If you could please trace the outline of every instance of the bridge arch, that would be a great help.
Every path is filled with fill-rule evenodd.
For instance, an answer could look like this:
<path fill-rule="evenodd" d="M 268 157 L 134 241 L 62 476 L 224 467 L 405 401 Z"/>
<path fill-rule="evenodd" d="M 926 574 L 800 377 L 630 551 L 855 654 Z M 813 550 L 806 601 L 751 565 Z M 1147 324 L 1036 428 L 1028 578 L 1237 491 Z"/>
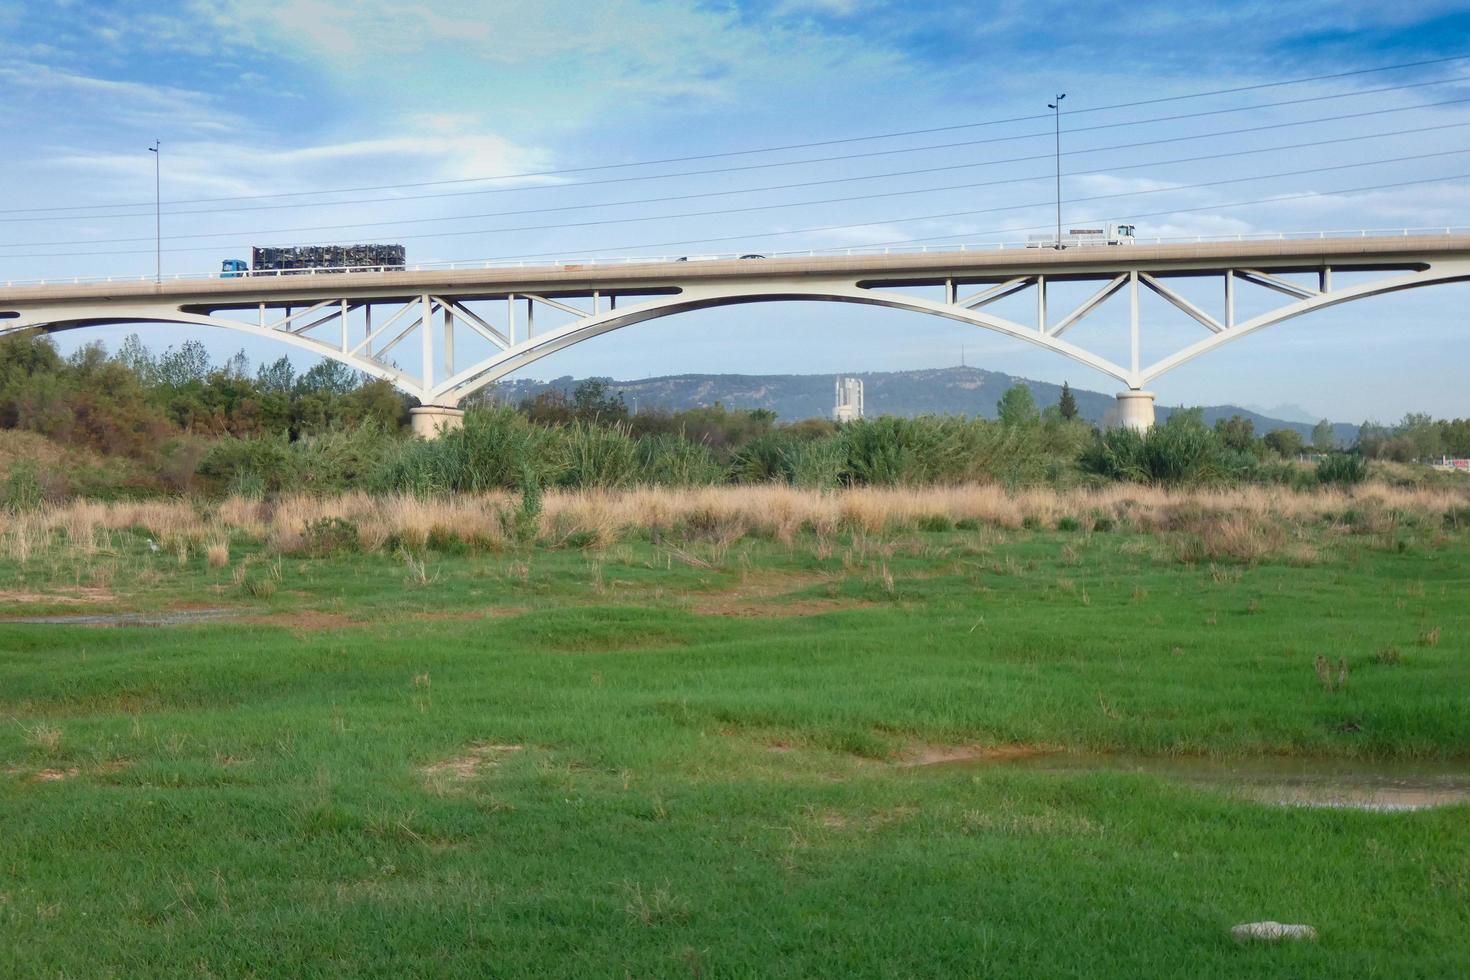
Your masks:
<path fill-rule="evenodd" d="M 429 407 L 453 414 L 463 399 L 513 372 L 567 347 L 634 324 L 712 307 L 777 302 L 838 302 L 902 310 L 960 322 L 1045 349 L 1121 382 L 1129 390 L 1119 407 L 1134 406 L 1133 424 L 1150 424 L 1153 397 L 1142 390 L 1147 383 L 1195 358 L 1266 327 L 1349 301 L 1438 283 L 1470 281 L 1470 236 L 1434 236 L 1065 250 L 778 258 L 759 262 L 638 262 L 606 266 L 577 265 L 170 282 L 65 284 L 0 289 L 0 335 L 33 328 L 53 332 L 103 324 L 168 323 L 216 327 L 283 342 L 388 381 Z M 1149 289 L 1205 328 L 1206 336 L 1148 365 L 1141 358 L 1139 298 Z M 1127 296 L 1131 329 L 1126 366 L 1072 342 L 1063 335 L 1113 296 Z M 1223 280 L 1224 313 L 1209 313 L 1173 289 L 1182 279 Z M 1234 295 L 1239 282 L 1286 296 L 1273 309 L 1237 323 Z M 1048 283 L 1088 283 L 1099 289 L 1073 309 L 1047 311 Z M 1036 299 L 1036 320 L 1024 323 L 996 315 L 988 306 L 1023 290 Z M 489 355 L 455 358 L 455 333 L 469 330 L 489 343 Z M 545 307 L 570 316 L 561 326 L 535 331 L 532 310 Z M 410 335 L 408 363 L 422 365 L 416 374 L 388 360 Z M 942 301 L 900 291 L 915 286 L 943 288 Z M 259 309 L 257 322 L 231 318 L 231 312 Z M 494 301 L 504 303 L 504 321 L 492 311 Z M 524 330 L 516 324 L 524 301 Z"/>
<path fill-rule="evenodd" d="M 392 366 L 347 354 L 338 349 L 312 338 L 277 330 L 261 329 L 251 324 L 226 318 L 176 311 L 105 316 L 91 316 L 66 318 L 43 318 L 19 316 L 0 311 L 0 338 L 33 330 L 51 334 L 92 327 L 136 324 L 201 325 L 216 329 L 231 330 L 284 343 L 340 363 L 376 378 L 387 381 L 409 394 L 422 398 L 421 392 L 408 375 Z"/>
<path fill-rule="evenodd" d="M 595 337 L 641 323 L 708 308 L 780 302 L 832 302 L 889 308 L 931 315 L 987 329 L 1057 353 L 1128 384 L 1128 369 L 1069 343 L 1007 319 L 917 297 L 854 287 L 846 289 L 779 290 L 706 293 L 695 289 L 621 310 L 587 317 L 535 336 L 447 380 L 440 389 L 446 397 L 444 404 L 454 404 L 485 387 L 549 355 Z"/>

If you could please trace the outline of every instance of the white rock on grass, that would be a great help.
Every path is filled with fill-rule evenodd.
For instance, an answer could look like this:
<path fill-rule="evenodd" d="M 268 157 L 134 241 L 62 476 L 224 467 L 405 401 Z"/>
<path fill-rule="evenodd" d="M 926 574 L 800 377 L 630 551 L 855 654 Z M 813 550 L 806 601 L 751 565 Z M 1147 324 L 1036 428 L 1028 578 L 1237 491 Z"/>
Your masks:
<path fill-rule="evenodd" d="M 1277 942 L 1283 940 L 1314 941 L 1318 938 L 1316 930 L 1308 924 L 1287 924 L 1271 921 L 1240 924 L 1232 928 L 1231 933 L 1235 940 L 1242 943 L 1254 941 Z"/>

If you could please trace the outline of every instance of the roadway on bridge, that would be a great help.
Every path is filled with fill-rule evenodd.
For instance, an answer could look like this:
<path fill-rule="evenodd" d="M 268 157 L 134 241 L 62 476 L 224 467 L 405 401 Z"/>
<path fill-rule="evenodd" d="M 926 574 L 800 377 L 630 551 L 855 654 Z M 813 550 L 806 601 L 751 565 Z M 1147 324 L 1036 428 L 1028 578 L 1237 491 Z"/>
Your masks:
<path fill-rule="evenodd" d="M 1330 267 L 1361 269 L 1404 268 L 1422 259 L 1470 258 L 1470 234 L 1108 246 L 1081 246 L 1058 250 L 1050 248 L 1008 248 L 880 254 L 787 256 L 756 259 L 618 261 L 457 269 L 412 269 L 390 272 L 327 273 L 299 275 L 151 280 L 0 286 L 0 312 L 19 304 L 140 298 L 227 306 L 232 298 L 256 303 L 287 295 L 302 300 L 328 296 L 386 294 L 427 291 L 465 296 L 471 291 L 499 297 L 509 293 L 583 293 L 601 289 L 626 294 L 641 288 L 735 280 L 871 275 L 889 285 L 918 284 L 951 278 L 978 281 L 1042 273 L 1055 280 L 1071 275 L 1081 277 L 1138 266 L 1164 273 L 1261 266 L 1278 272 L 1309 271 Z"/>

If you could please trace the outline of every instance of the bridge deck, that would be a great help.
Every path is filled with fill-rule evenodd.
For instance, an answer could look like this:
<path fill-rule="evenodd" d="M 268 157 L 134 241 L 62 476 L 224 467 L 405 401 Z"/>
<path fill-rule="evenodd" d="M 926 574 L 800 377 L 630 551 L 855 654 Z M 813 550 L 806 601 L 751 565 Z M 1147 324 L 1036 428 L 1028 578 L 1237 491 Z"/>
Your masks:
<path fill-rule="evenodd" d="M 566 294 L 599 290 L 626 293 L 725 280 L 796 279 L 836 275 L 899 285 L 954 278 L 974 282 L 1043 273 L 1052 278 L 1085 277 L 1143 267 L 1162 273 L 1244 268 L 1309 271 L 1327 266 L 1358 269 L 1410 268 L 1429 259 L 1470 258 L 1470 234 L 1081 247 L 1064 249 L 1026 248 L 914 253 L 800 256 L 742 260 L 668 261 L 346 273 L 179 280 L 0 286 L 0 309 L 10 305 L 141 299 L 213 306 L 325 297 L 391 295 L 426 292 L 450 295 L 525 293 Z"/>

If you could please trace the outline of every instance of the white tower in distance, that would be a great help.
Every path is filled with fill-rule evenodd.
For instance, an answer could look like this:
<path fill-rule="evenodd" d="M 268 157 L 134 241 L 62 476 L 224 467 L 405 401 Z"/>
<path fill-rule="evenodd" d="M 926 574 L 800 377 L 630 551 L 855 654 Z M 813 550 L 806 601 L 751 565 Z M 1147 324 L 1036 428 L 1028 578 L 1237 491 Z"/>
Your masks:
<path fill-rule="evenodd" d="M 864 399 L 863 382 L 860 378 L 839 376 L 836 381 L 833 417 L 836 422 L 850 421 L 864 417 Z"/>

